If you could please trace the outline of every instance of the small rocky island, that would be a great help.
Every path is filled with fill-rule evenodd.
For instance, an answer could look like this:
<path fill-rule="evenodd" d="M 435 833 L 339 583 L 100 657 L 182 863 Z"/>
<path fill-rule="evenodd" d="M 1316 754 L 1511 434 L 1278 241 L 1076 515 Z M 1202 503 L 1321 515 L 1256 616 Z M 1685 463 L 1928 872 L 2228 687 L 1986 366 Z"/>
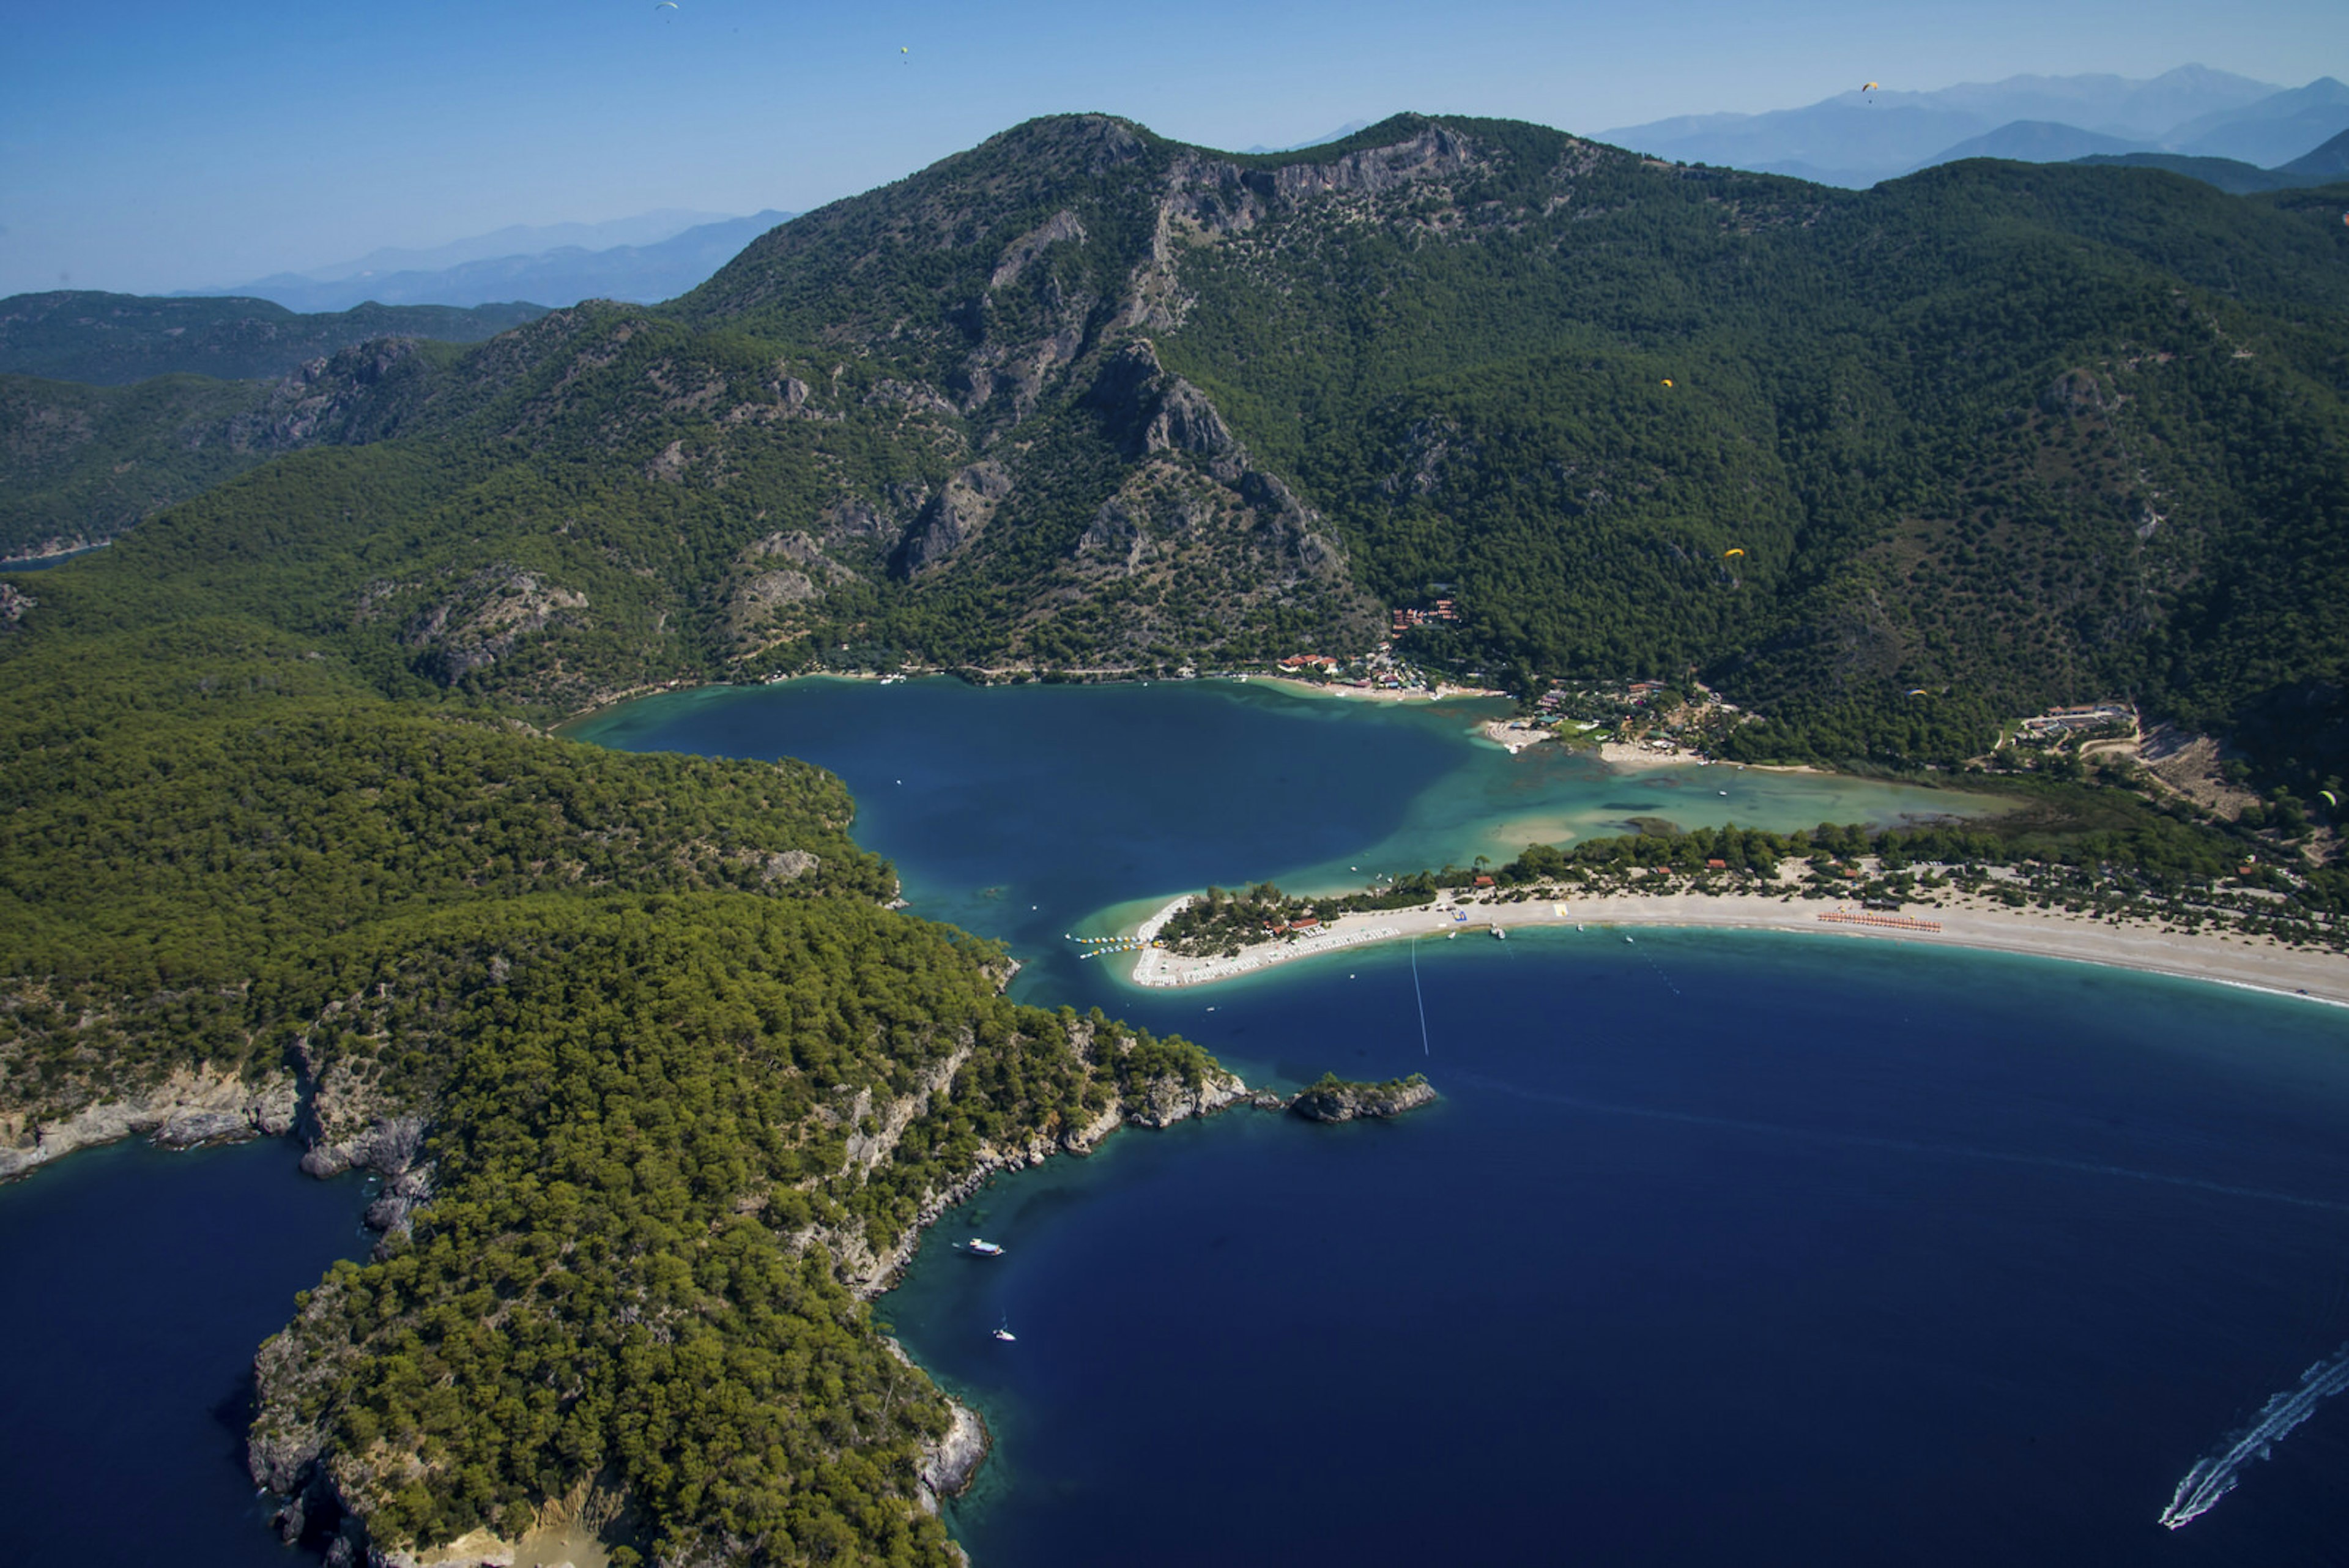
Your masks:
<path fill-rule="evenodd" d="M 1395 1116 L 1433 1102 L 1438 1096 L 1422 1074 L 1375 1083 L 1342 1080 L 1328 1073 L 1292 1098 L 1288 1108 L 1294 1114 L 1316 1122 L 1342 1122 L 1359 1118 L 1381 1118 Z"/>

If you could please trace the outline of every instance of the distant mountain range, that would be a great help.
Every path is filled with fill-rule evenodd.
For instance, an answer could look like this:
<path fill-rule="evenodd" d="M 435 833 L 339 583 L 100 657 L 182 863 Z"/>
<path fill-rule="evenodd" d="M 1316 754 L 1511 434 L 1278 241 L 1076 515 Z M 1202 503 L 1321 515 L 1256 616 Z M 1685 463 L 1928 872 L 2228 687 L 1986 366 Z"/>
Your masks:
<path fill-rule="evenodd" d="M 2349 179 L 2349 131 L 2344 131 L 2308 154 L 2275 169 L 2263 169 L 2249 162 L 2217 157 L 2193 157 L 2172 153 L 2137 151 L 2088 155 L 2071 161 L 2085 163 L 2160 168 L 2202 181 L 2235 194 L 2326 184 Z"/>
<path fill-rule="evenodd" d="M 295 314 L 271 301 L 248 297 L 158 297 L 86 291 L 56 291 L 0 298 L 0 373 L 94 385 L 124 386 L 159 376 L 190 374 L 230 380 L 275 379 L 310 361 L 376 338 L 407 338 L 471 344 L 546 314 L 536 305 L 500 303 L 460 308 L 434 306 L 368 306 L 326 314 Z"/>
<path fill-rule="evenodd" d="M 1670 159 L 1785 174 L 1856 188 L 1970 156 L 2041 162 L 2150 155 L 2226 161 L 2264 171 L 2301 158 L 2349 129 L 2349 87 L 2328 76 L 2292 90 L 2193 65 L 2145 81 L 2112 76 L 2024 77 L 1925 92 L 1853 90 L 1804 108 L 1762 113 L 1682 117 L 1599 132 L 1601 140 Z"/>
<path fill-rule="evenodd" d="M 364 304 L 468 306 L 523 299 L 558 307 L 593 297 L 648 304 L 679 296 L 704 281 L 750 242 L 792 215 L 771 209 L 747 217 L 711 218 L 707 214 L 670 212 L 594 225 L 515 226 L 427 251 L 382 250 L 360 260 L 304 273 L 283 273 L 231 289 L 190 292 L 268 299 L 301 313 L 338 312 Z M 615 241 L 621 234 L 650 236 Z"/>
<path fill-rule="evenodd" d="M 384 275 L 405 271 L 436 271 L 471 262 L 574 248 L 595 252 L 616 247 L 654 245 L 699 225 L 730 220 L 732 214 L 684 209 L 660 209 L 623 218 L 595 223 L 565 223 L 543 225 L 510 224 L 493 231 L 422 248 L 385 247 L 354 260 L 299 269 L 298 275 L 316 281 L 346 279 L 362 275 Z"/>

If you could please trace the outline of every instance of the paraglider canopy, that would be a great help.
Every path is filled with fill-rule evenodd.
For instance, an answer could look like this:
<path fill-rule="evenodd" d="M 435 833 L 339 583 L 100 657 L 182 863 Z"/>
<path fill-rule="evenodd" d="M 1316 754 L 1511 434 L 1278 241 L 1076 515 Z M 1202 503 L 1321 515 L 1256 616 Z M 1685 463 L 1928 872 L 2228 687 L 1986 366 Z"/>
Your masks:
<path fill-rule="evenodd" d="M 1880 85 L 1878 82 L 1871 80 L 1863 84 L 1861 90 L 1865 92 L 1877 90 Z"/>
<path fill-rule="evenodd" d="M 1732 547 L 1724 552 L 1724 558 L 1733 557 L 1743 557 L 1745 553 L 1741 547 Z"/>
<path fill-rule="evenodd" d="M 2321 797 L 2337 810 L 2339 806 L 2339 800 L 2334 792 L 2330 790 L 2322 790 L 2318 792 Z"/>
<path fill-rule="evenodd" d="M 1662 379 L 1661 384 L 1665 387 L 1670 388 L 1674 385 L 1673 381 L 1668 378 Z"/>

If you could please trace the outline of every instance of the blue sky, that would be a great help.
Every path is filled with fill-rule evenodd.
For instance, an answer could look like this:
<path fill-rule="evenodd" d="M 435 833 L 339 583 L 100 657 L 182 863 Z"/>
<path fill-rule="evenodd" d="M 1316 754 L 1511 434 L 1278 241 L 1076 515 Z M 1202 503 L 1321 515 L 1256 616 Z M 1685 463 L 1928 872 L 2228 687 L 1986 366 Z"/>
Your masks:
<path fill-rule="evenodd" d="M 1584 132 L 1682 113 L 1797 107 L 1871 78 L 1918 90 L 2023 73 L 2151 75 L 2190 61 L 2288 86 L 2349 72 L 2349 28 L 2337 0 L 2003 0 L 1927 6 L 1826 0 L 1665 0 L 1665 4 L 1201 0 L 1180 5 L 877 0 L 848 9 L 785 0 L 682 0 L 675 11 L 632 0 L 217 4 L 14 0 L 0 9 L 0 295 L 61 286 L 143 291 L 229 284 L 400 245 L 428 245 L 513 223 L 596 221 L 667 206 L 729 213 L 808 208 L 898 177 L 1037 113 L 1102 109 L 1209 146 L 1285 145 L 1402 109 L 1514 116 Z"/>

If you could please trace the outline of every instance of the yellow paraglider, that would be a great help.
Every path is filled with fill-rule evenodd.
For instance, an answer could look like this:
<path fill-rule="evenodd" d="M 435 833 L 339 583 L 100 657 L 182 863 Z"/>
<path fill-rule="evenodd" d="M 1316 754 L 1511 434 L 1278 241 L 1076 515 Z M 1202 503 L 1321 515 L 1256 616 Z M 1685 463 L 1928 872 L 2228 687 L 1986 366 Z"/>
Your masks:
<path fill-rule="evenodd" d="M 1877 90 L 1880 85 L 1878 81 L 1869 81 L 1863 84 L 1861 90 L 1865 92 Z"/>
<path fill-rule="evenodd" d="M 1674 384 L 1671 379 L 1663 379 L 1661 383 L 1665 388 L 1671 388 Z"/>
<path fill-rule="evenodd" d="M 1743 557 L 1745 553 L 1741 547 L 1732 547 L 1724 552 L 1724 558 L 1734 557 Z"/>

